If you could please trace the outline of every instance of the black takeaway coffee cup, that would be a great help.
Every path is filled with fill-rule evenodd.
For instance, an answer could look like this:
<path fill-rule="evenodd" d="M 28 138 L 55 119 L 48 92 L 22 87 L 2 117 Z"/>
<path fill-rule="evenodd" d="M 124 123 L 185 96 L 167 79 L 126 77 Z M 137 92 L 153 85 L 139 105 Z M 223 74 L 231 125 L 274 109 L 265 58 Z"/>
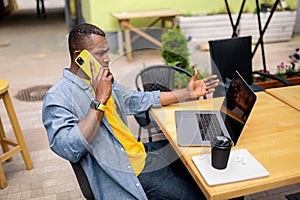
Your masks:
<path fill-rule="evenodd" d="M 228 161 L 232 145 L 233 145 L 233 143 L 231 139 L 225 136 L 215 136 L 211 141 L 211 163 L 214 168 L 219 169 L 225 169 L 227 166 Z"/>

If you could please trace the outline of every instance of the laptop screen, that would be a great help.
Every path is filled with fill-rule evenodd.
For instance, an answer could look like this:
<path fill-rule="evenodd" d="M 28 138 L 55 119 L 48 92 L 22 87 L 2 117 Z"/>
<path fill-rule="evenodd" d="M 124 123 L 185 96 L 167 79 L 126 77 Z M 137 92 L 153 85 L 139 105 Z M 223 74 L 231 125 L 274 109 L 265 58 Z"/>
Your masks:
<path fill-rule="evenodd" d="M 239 137 L 250 114 L 256 100 L 256 96 L 252 90 L 238 72 L 236 71 L 231 82 L 222 105 L 221 110 L 221 114 L 224 119 L 225 124 L 229 132 L 231 138 L 235 145 Z"/>

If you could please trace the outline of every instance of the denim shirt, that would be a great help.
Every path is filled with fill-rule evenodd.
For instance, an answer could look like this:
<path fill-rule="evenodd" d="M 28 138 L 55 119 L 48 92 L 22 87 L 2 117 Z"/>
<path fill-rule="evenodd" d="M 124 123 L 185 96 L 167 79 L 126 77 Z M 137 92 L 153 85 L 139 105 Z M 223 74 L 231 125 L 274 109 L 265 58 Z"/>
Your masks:
<path fill-rule="evenodd" d="M 64 69 L 63 76 L 46 94 L 44 100 L 42 114 L 43 123 L 47 131 L 50 148 L 57 154 L 63 158 L 75 163 L 79 161 L 83 168 L 87 176 L 93 192 L 96 199 L 147 199 L 146 195 L 130 164 L 128 157 L 122 145 L 115 136 L 105 116 L 103 118 L 99 130 L 92 143 L 90 145 L 83 136 L 77 123 L 85 117 L 90 109 L 89 105 L 93 95 L 90 87 L 81 79 L 72 73 L 68 69 Z M 140 92 L 133 90 L 129 90 L 114 81 L 112 93 L 117 106 L 117 111 L 124 122 L 127 124 L 127 120 L 126 116 L 138 113 L 147 110 L 151 107 L 161 107 L 160 100 L 160 91 L 148 92 Z"/>

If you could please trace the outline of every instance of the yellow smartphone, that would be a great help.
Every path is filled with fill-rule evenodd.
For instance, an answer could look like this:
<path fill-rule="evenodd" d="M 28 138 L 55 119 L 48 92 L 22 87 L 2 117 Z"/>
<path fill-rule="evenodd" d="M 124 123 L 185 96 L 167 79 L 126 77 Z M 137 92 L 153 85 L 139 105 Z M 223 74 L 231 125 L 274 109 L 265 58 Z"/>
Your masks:
<path fill-rule="evenodd" d="M 76 57 L 75 61 L 77 64 L 86 75 L 90 78 L 92 77 L 92 75 L 90 65 L 90 61 L 92 60 L 94 64 L 96 71 L 96 73 L 98 73 L 101 67 L 101 66 L 97 60 L 91 55 L 89 51 L 85 50 L 84 50 Z"/>

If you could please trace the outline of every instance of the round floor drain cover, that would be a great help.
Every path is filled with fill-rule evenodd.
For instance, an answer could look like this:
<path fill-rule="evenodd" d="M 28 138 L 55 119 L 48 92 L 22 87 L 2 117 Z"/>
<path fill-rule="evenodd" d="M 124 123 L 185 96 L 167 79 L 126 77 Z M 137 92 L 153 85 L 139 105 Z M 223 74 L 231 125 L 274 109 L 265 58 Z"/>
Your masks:
<path fill-rule="evenodd" d="M 39 86 L 35 86 L 28 88 L 22 90 L 18 92 L 16 96 L 15 96 L 18 100 L 23 101 L 42 101 L 47 91 L 50 89 L 51 85 L 41 85 Z"/>

